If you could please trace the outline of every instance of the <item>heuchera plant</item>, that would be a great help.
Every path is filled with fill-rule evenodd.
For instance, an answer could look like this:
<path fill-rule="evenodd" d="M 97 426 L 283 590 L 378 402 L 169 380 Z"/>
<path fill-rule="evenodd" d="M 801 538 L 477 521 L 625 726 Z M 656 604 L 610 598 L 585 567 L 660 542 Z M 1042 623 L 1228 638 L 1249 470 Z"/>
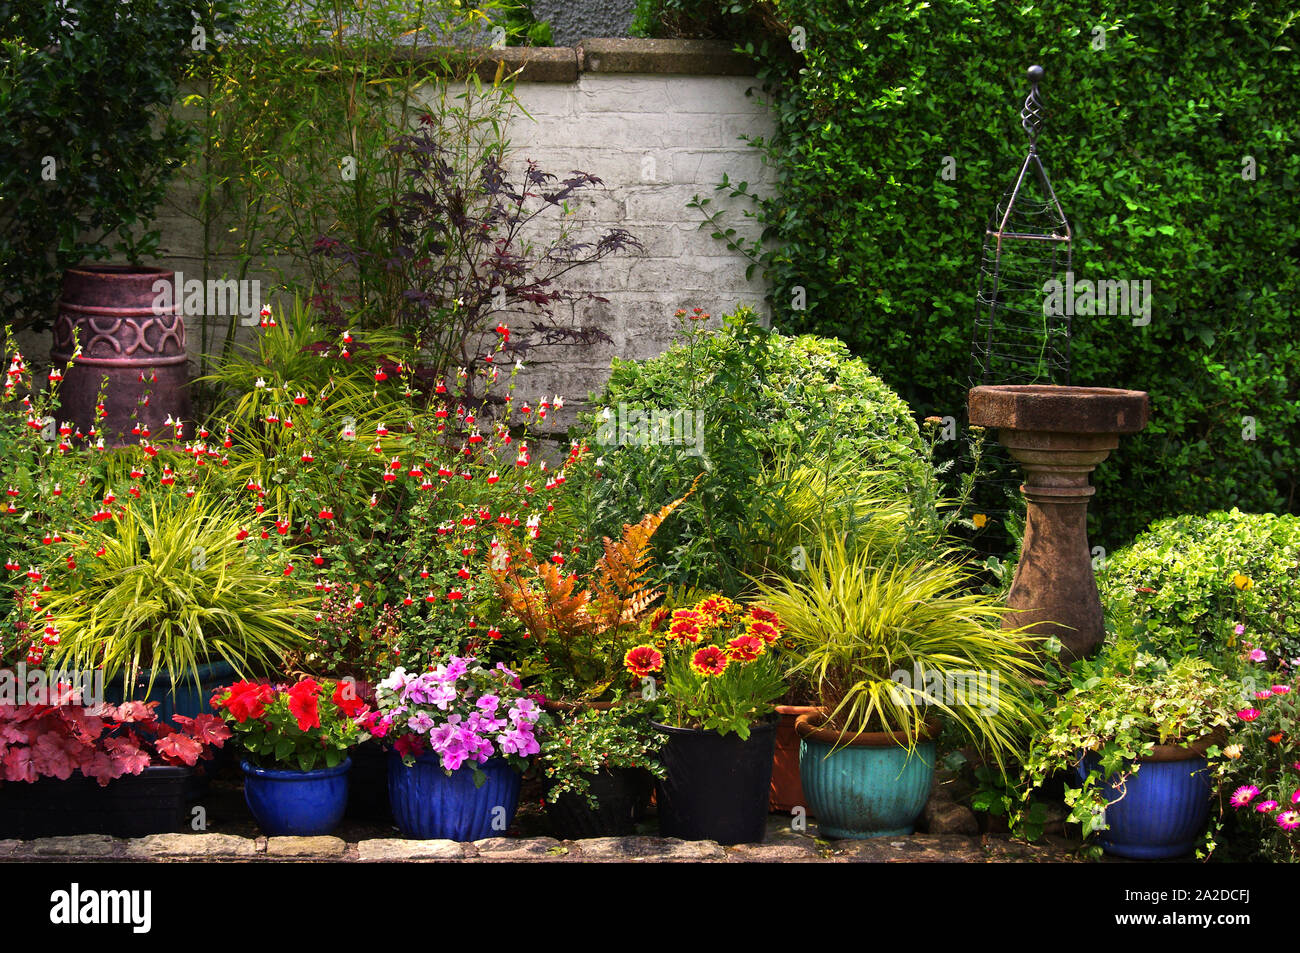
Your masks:
<path fill-rule="evenodd" d="M 173 716 L 175 727 L 157 719 L 156 704 L 133 701 L 118 705 L 82 706 L 79 691 L 61 685 L 48 704 L 0 705 L 0 776 L 6 781 L 34 782 L 43 776 L 67 781 L 76 771 L 104 786 L 125 774 L 138 775 L 151 765 L 193 766 L 212 757 L 212 750 L 221 747 L 231 734 L 218 717 L 204 714 L 195 717 Z"/>
<path fill-rule="evenodd" d="M 476 786 L 481 786 L 485 778 L 480 766 L 493 757 L 501 757 L 520 771 L 540 748 L 534 733 L 540 721 L 546 718 L 540 706 L 541 696 L 526 694 L 516 673 L 499 662 L 489 669 L 473 657 L 452 656 L 446 663 L 418 675 L 399 667 L 379 683 L 377 710 L 361 720 L 363 728 L 376 737 L 391 737 L 393 746 L 408 766 L 425 753 L 436 755 L 447 775 L 467 765 L 473 770 Z"/>
<path fill-rule="evenodd" d="M 355 683 L 349 680 L 319 683 L 311 678 L 303 678 L 293 685 L 242 681 L 218 692 L 212 699 L 212 706 L 219 711 L 253 764 L 265 768 L 308 772 L 320 766 L 331 768 L 343 762 L 349 749 L 369 739 L 359 725 L 370 710 L 359 696 Z"/>

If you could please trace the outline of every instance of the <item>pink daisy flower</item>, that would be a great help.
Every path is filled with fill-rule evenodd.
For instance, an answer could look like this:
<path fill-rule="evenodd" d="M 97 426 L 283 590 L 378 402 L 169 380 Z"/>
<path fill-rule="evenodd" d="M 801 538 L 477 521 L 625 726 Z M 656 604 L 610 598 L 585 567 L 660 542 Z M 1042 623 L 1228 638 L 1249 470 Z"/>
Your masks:
<path fill-rule="evenodd" d="M 1284 695 L 1289 693 L 1291 689 L 1289 685 L 1273 685 L 1270 689 L 1273 695 Z"/>
<path fill-rule="evenodd" d="M 1291 796 L 1291 802 L 1294 804 L 1300 804 L 1300 789 L 1297 789 Z"/>
<path fill-rule="evenodd" d="M 1243 721 L 1252 722 L 1260 717 L 1261 712 L 1257 709 L 1253 708 L 1247 708 L 1238 711 L 1237 714 Z"/>
<path fill-rule="evenodd" d="M 1255 806 L 1255 810 L 1260 813 L 1270 813 L 1276 810 L 1279 806 L 1277 801 L 1273 800 L 1266 800 L 1260 802 Z"/>
<path fill-rule="evenodd" d="M 1259 794 L 1259 790 L 1256 786 L 1250 785 L 1245 785 L 1236 789 L 1230 799 L 1230 803 L 1235 807 L 1239 808 L 1248 804 Z"/>
<path fill-rule="evenodd" d="M 1300 826 L 1300 812 L 1290 810 L 1278 815 L 1276 819 L 1278 826 L 1287 831 L 1292 831 Z"/>

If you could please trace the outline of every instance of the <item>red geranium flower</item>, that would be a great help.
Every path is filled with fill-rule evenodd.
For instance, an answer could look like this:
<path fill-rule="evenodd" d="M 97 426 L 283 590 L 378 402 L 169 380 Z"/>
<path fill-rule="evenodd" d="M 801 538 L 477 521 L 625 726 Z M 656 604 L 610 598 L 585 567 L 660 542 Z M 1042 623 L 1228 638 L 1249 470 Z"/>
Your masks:
<path fill-rule="evenodd" d="M 332 696 L 332 700 L 339 709 L 349 718 L 355 718 L 366 711 L 368 707 L 362 699 L 357 695 L 355 684 L 344 681 L 337 684 Z"/>
<path fill-rule="evenodd" d="M 266 685 L 243 681 L 233 684 L 224 700 L 218 699 L 214 707 L 225 707 L 240 725 L 248 720 L 262 717 L 266 705 L 273 697 L 274 691 Z"/>
<path fill-rule="evenodd" d="M 314 679 L 307 678 L 300 681 L 289 690 L 289 711 L 297 720 L 299 729 L 305 731 L 321 726 L 318 709 L 319 686 Z"/>

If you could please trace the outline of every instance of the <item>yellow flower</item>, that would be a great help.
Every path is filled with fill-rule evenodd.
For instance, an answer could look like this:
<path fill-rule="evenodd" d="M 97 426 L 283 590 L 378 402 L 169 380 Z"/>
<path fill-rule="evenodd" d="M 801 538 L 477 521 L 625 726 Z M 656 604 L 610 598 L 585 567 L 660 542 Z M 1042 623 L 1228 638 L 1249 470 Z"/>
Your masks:
<path fill-rule="evenodd" d="M 1253 588 L 1254 583 L 1249 577 L 1239 573 L 1233 576 L 1233 584 L 1240 590 L 1248 590 Z"/>
<path fill-rule="evenodd" d="M 1243 750 L 1242 744 L 1232 744 L 1223 749 L 1223 754 L 1230 759 L 1234 760 L 1241 757 Z"/>
<path fill-rule="evenodd" d="M 976 513 L 972 518 L 974 524 L 977 529 L 982 529 L 988 523 L 988 517 L 984 514 L 980 513 Z"/>

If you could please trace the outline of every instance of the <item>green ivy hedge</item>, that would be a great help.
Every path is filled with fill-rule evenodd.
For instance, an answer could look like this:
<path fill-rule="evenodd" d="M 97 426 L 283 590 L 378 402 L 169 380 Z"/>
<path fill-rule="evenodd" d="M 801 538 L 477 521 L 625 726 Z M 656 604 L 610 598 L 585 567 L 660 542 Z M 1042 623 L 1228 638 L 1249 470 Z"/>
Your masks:
<path fill-rule="evenodd" d="M 1127 439 L 1098 471 L 1092 540 L 1114 549 L 1159 516 L 1237 506 L 1253 510 L 1300 510 L 1300 348 L 1295 331 L 1300 249 L 1300 151 L 1300 17 L 1286 1 L 1050 0 L 1032 5 L 955 0 L 933 4 L 866 0 L 657 1 L 673 11 L 717 10 L 749 25 L 741 10 L 761 8 L 782 27 L 739 40 L 761 63 L 761 79 L 775 89 L 776 136 L 756 142 L 777 165 L 779 189 L 757 201 L 733 182 L 705 210 L 755 211 L 765 228 L 765 245 L 749 248 L 772 281 L 773 322 L 782 330 L 809 331 L 842 338 L 920 414 L 961 417 L 965 404 L 981 236 L 996 202 L 1013 180 L 1027 143 L 1019 122 L 1029 63 L 1044 65 L 1047 115 L 1040 151 L 1075 232 L 1074 269 L 1077 278 L 1152 280 L 1151 324 L 1136 327 L 1129 316 L 1074 318 L 1073 383 L 1145 389 L 1151 393 L 1153 419 L 1145 434 Z M 794 309 L 801 288 L 807 308 Z"/>

